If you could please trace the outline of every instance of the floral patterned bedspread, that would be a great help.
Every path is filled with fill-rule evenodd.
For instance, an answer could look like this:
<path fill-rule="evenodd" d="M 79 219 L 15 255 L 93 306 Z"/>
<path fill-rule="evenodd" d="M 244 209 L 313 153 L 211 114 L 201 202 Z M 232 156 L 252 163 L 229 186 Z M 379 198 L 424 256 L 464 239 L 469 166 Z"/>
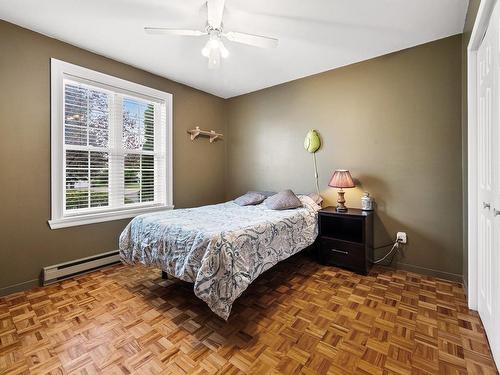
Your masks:
<path fill-rule="evenodd" d="M 201 299 L 218 315 L 225 320 L 229 317 L 233 303 L 258 276 L 274 265 L 312 244 L 317 236 L 317 211 L 321 208 L 308 196 L 298 196 L 303 204 L 302 208 L 280 211 L 267 209 L 264 204 L 243 207 L 231 202 L 194 208 L 163 211 L 138 216 L 129 223 L 120 236 L 119 243 L 121 259 L 130 264 L 139 263 L 160 268 L 169 274 L 182 280 L 194 283 L 194 293 Z"/>

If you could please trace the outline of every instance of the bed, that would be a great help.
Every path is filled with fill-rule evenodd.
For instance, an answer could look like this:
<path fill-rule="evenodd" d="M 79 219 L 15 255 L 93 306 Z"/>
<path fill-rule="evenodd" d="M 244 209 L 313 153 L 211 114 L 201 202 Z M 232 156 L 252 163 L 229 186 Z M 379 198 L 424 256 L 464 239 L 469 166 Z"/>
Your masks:
<path fill-rule="evenodd" d="M 213 312 L 225 320 L 229 317 L 233 303 L 258 276 L 279 262 L 311 245 L 317 237 L 317 213 L 320 208 L 310 197 L 301 194 L 299 198 L 304 207 L 288 210 L 270 210 L 263 204 L 252 206 L 240 206 L 232 202 L 186 209 L 167 210 L 138 216 L 129 223 L 120 236 L 119 243 L 121 259 L 128 264 L 141 264 L 160 268 L 169 275 L 194 284 L 194 294 L 205 302 Z"/>

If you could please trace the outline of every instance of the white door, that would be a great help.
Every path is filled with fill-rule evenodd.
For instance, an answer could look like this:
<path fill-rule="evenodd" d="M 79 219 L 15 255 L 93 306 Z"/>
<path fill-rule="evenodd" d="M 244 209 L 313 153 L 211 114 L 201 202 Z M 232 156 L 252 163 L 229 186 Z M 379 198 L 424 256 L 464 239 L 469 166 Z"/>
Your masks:
<path fill-rule="evenodd" d="M 500 15 L 500 7 L 496 6 L 491 17 L 488 28 L 478 52 L 477 58 L 478 132 L 478 252 L 478 310 L 487 334 L 493 354 L 497 362 L 500 360 L 500 217 L 497 213 L 500 208 L 500 154 L 498 150 L 500 143 L 500 45 L 499 29 Z"/>

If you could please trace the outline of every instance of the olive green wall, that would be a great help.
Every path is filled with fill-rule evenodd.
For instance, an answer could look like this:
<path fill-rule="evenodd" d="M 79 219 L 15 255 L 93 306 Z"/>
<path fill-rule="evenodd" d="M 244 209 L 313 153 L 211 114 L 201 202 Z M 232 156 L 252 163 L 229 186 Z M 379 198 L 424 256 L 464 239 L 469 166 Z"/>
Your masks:
<path fill-rule="evenodd" d="M 324 145 L 317 155 L 321 188 L 327 204 L 334 204 L 336 191 L 326 186 L 335 168 L 348 168 L 361 186 L 346 192 L 347 205 L 359 208 L 362 191 L 368 190 L 377 201 L 376 246 L 392 241 L 397 231 L 407 231 L 409 242 L 399 260 L 399 267 L 460 280 L 462 272 L 462 249 L 461 56 L 462 36 L 458 35 L 413 48 L 234 98 L 228 100 L 227 140 L 228 199 L 251 189 L 276 190 L 291 188 L 298 192 L 314 191 L 313 161 L 302 145 L 307 129 L 315 128 L 322 134 Z M 388 249 L 377 250 L 378 257 Z"/>
<path fill-rule="evenodd" d="M 468 10 L 466 17 L 462 40 L 462 124 L 462 162 L 463 178 L 462 182 L 463 188 L 463 269 L 463 281 L 465 286 L 467 287 L 468 281 L 468 248 L 467 244 L 468 238 L 467 209 L 467 170 L 468 166 L 467 159 L 467 114 L 468 116 L 467 104 L 467 48 L 480 4 L 480 0 L 469 0 Z"/>
<path fill-rule="evenodd" d="M 172 93 L 174 98 L 174 203 L 178 208 L 219 202 L 250 189 L 277 190 L 290 187 L 299 192 L 314 191 L 312 159 L 301 147 L 307 129 L 317 128 L 323 136 L 324 147 L 317 153 L 321 185 L 327 204 L 334 204 L 335 190 L 325 187 L 334 168 L 349 168 L 361 186 L 346 192 L 348 204 L 358 208 L 362 190 L 369 190 L 377 200 L 376 241 L 379 245 L 390 241 L 398 230 L 408 231 L 409 243 L 398 262 L 402 268 L 458 279 L 462 273 L 462 224 L 462 142 L 461 117 L 463 40 L 460 35 L 238 97 L 225 100 L 10 24 L 0 20 L 0 80 L 2 89 L 0 93 L 0 193 L 3 198 L 0 219 L 0 295 L 36 284 L 41 267 L 116 249 L 118 235 L 126 224 L 126 220 L 55 230 L 50 230 L 47 224 L 50 214 L 50 63 L 52 57 Z M 212 144 L 203 141 L 191 142 L 185 131 L 195 125 L 224 132 L 225 141 Z"/>
<path fill-rule="evenodd" d="M 117 237 L 126 224 L 126 220 L 55 230 L 50 230 L 47 224 L 50 213 L 50 58 L 55 58 L 168 92 L 173 94 L 174 146 L 174 204 L 178 207 L 193 206 L 223 201 L 225 189 L 225 142 L 210 144 L 205 140 L 191 142 L 185 131 L 196 125 L 225 133 L 224 100 L 191 88 L 10 24 L 0 20 L 0 194 L 2 198 L 0 220 L 0 295 L 35 284 L 39 275 L 41 267 L 117 249 Z"/>

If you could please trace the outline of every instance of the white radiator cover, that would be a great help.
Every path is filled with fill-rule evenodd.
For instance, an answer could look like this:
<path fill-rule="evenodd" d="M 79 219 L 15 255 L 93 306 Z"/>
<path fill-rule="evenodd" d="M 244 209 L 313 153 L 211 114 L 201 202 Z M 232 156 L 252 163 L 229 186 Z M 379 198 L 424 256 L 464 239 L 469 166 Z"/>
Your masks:
<path fill-rule="evenodd" d="M 42 285 L 47 285 L 81 274 L 85 273 L 120 262 L 119 250 L 115 250 L 108 252 L 99 254 L 84 258 L 83 258 L 50 266 L 42 268 Z"/>

